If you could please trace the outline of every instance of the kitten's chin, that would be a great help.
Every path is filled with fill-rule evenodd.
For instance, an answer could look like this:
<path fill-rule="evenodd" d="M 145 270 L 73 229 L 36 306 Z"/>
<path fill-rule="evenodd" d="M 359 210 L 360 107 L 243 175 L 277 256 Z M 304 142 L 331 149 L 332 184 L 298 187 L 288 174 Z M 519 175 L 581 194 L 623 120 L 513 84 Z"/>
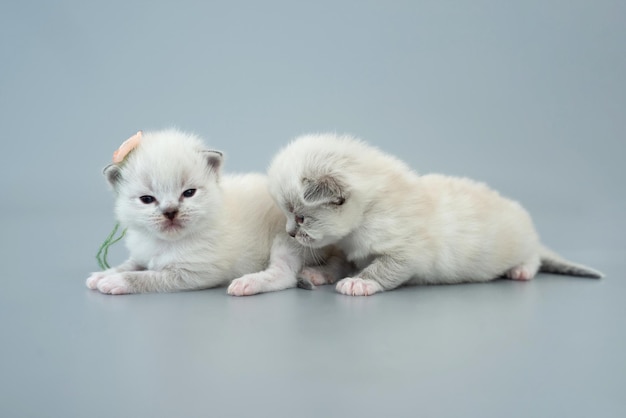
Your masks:
<path fill-rule="evenodd" d="M 159 233 L 163 238 L 173 240 L 178 239 L 184 236 L 188 232 L 186 226 L 179 222 L 172 222 L 165 224 L 161 225 L 158 230 Z"/>

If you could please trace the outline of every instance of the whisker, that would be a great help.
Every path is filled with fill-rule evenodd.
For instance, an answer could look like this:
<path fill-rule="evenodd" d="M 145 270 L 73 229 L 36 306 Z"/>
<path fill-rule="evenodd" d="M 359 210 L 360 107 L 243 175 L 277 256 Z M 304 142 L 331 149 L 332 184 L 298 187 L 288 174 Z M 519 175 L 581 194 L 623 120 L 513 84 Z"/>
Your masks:
<path fill-rule="evenodd" d="M 309 252 L 310 256 L 313 261 L 315 265 L 322 265 L 323 261 L 323 259 L 314 248 L 306 247 L 308 252 Z"/>

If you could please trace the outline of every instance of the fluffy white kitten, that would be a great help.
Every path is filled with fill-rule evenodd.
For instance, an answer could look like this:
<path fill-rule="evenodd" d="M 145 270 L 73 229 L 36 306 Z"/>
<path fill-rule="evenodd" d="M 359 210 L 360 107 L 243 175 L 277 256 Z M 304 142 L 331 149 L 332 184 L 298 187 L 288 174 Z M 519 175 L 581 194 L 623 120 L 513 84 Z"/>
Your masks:
<path fill-rule="evenodd" d="M 163 292 L 207 288 L 226 284 L 240 276 L 239 285 L 229 288 L 230 294 L 241 295 L 257 293 L 257 286 L 269 290 L 279 290 L 296 285 L 296 276 L 306 259 L 283 230 L 284 216 L 274 204 L 267 190 L 266 177 L 258 174 L 221 176 L 222 153 L 207 150 L 197 137 L 174 130 L 144 133 L 138 146 L 119 164 L 113 164 L 105 168 L 106 177 L 116 193 L 116 214 L 121 226 L 127 228 L 126 242 L 131 257 L 119 266 L 102 272 L 93 273 L 87 280 L 87 286 L 104 293 L 117 294 L 144 292 Z M 245 275 L 256 272 L 255 285 L 249 285 Z M 321 261 L 325 252 L 306 252 Z M 272 277 L 278 275 L 282 278 L 279 282 L 273 282 Z"/>
<path fill-rule="evenodd" d="M 468 179 L 437 175 L 419 176 L 402 162 L 352 137 L 325 134 L 303 136 L 294 141 L 277 154 L 268 170 L 270 193 L 287 217 L 287 230 L 303 247 L 316 248 L 335 243 L 358 268 L 356 277 L 347 277 L 337 283 L 336 291 L 349 295 L 370 295 L 406 284 L 427 284 L 489 281 L 503 276 L 518 280 L 530 280 L 539 271 L 600 278 L 602 274 L 590 268 L 569 262 L 542 246 L 529 215 L 518 203 L 503 197 L 483 184 Z"/>

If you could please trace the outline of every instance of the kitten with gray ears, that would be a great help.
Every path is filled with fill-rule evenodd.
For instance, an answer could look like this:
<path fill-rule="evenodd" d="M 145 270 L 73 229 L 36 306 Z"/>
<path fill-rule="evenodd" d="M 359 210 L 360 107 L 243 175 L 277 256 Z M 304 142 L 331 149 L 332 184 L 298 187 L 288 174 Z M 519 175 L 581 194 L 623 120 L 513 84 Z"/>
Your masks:
<path fill-rule="evenodd" d="M 254 294 L 257 282 L 270 291 L 296 286 L 296 276 L 305 263 L 323 262 L 327 256 L 332 265 L 337 257 L 328 249 L 302 251 L 283 230 L 284 217 L 269 195 L 265 176 L 257 174 L 221 175 L 222 153 L 206 149 L 198 137 L 174 130 L 143 133 L 137 146 L 121 162 L 107 166 L 104 172 L 116 195 L 115 211 L 121 226 L 127 228 L 126 242 L 130 255 L 129 259 L 117 267 L 91 274 L 86 283 L 88 287 L 109 294 L 120 294 L 144 292 L 164 292 L 206 288 L 228 284 L 234 279 L 239 278 L 229 289 L 229 293 L 236 295 Z M 253 273 L 254 285 L 249 285 L 248 275 Z M 277 283 L 272 278 L 279 274 L 282 280 Z"/>
<path fill-rule="evenodd" d="M 303 246 L 314 250 L 334 243 L 359 268 L 353 277 L 346 277 L 337 283 L 336 290 L 345 295 L 370 295 L 406 284 L 438 284 L 487 281 L 502 277 L 518 280 L 530 280 L 540 271 L 596 278 L 602 277 L 601 272 L 565 260 L 542 245 L 528 213 L 518 203 L 503 197 L 483 184 L 467 179 L 434 174 L 419 176 L 401 161 L 351 137 L 324 134 L 303 136 L 293 141 L 276 155 L 268 171 L 270 193 L 287 218 L 286 230 Z"/>

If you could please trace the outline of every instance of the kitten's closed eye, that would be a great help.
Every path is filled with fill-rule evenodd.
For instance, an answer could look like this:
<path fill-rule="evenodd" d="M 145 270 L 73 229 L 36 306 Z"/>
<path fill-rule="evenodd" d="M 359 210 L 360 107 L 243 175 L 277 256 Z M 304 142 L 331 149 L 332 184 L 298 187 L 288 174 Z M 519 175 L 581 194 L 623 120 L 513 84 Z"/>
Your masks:
<path fill-rule="evenodd" d="M 145 204 L 150 204 L 156 201 L 156 200 L 153 196 L 145 195 L 138 198 Z"/>
<path fill-rule="evenodd" d="M 189 190 L 185 190 L 182 194 L 183 197 L 188 198 L 189 198 L 195 195 L 196 191 L 196 189 L 187 189 Z"/>

